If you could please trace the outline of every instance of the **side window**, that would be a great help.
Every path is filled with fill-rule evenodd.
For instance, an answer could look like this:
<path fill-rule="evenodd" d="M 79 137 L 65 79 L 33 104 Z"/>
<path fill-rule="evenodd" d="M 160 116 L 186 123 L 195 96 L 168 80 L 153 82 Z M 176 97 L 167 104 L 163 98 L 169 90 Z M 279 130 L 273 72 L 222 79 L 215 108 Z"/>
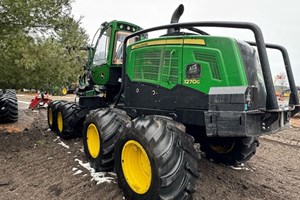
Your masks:
<path fill-rule="evenodd" d="M 122 64 L 123 60 L 123 44 L 125 39 L 128 35 L 133 34 L 130 32 L 122 31 L 118 31 L 116 34 L 114 47 L 113 56 L 113 64 Z M 138 37 L 133 37 L 135 38 L 131 38 L 127 43 L 127 45 L 129 45 L 133 43 L 138 40 Z"/>
<path fill-rule="evenodd" d="M 113 57 L 113 64 L 122 64 L 123 58 L 122 59 L 123 55 L 123 44 L 125 37 L 129 35 L 130 34 L 129 32 L 119 31 L 116 34 L 115 40 L 115 44 Z"/>
<path fill-rule="evenodd" d="M 109 45 L 111 32 L 111 28 L 108 28 L 102 35 L 98 42 L 95 53 L 93 63 L 95 65 L 101 65 L 107 63 L 109 52 Z"/>

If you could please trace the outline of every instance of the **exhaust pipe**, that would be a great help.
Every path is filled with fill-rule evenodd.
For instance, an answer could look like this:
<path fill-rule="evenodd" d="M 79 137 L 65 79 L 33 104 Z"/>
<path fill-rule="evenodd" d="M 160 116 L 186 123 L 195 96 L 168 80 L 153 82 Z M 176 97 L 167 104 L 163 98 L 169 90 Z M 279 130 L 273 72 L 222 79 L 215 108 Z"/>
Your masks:
<path fill-rule="evenodd" d="M 184 11 L 184 7 L 183 4 L 180 4 L 174 12 L 172 16 L 170 24 L 171 22 L 171 24 L 174 23 L 178 23 L 179 20 Z M 167 30 L 167 34 L 169 34 L 175 32 L 175 29 L 172 28 Z"/>

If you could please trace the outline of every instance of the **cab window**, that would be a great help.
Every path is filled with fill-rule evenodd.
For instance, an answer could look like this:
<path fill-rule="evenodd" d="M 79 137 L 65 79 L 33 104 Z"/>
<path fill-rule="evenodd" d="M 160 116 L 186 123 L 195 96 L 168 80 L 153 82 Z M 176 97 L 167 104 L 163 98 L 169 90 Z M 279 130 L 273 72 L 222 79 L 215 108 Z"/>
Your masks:
<path fill-rule="evenodd" d="M 113 56 L 113 64 L 122 64 L 123 58 L 123 43 L 125 39 L 128 35 L 132 34 L 132 32 L 120 31 L 119 30 L 116 34 L 114 47 Z M 131 38 L 127 43 L 127 45 L 134 43 L 136 39 L 136 36 L 135 38 Z"/>
<path fill-rule="evenodd" d="M 95 65 L 101 65 L 107 63 L 109 52 L 109 45 L 111 32 L 111 28 L 108 28 L 102 35 L 98 42 L 95 53 L 93 63 Z"/>

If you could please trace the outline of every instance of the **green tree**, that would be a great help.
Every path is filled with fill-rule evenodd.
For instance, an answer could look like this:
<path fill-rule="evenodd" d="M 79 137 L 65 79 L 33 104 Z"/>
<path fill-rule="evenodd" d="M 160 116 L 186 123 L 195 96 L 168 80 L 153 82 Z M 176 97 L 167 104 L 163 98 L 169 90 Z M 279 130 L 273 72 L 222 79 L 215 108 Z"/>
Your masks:
<path fill-rule="evenodd" d="M 61 20 L 65 17 L 70 17 L 71 11 L 71 6 L 72 0 L 21 0 L 17 1 L 13 0 L 1 0 L 0 3 L 0 32 L 1 36 L 9 35 L 16 30 L 22 30 L 26 33 L 31 33 L 44 31 L 48 31 L 51 29 L 55 29 L 59 28 L 64 25 Z"/>
<path fill-rule="evenodd" d="M 0 0 L 0 60 L 0 88 L 30 88 L 43 90 L 52 88 L 55 86 L 62 86 L 76 81 L 82 65 L 77 58 L 79 54 L 79 47 L 86 46 L 88 39 L 84 29 L 80 28 L 80 20 L 76 21 L 71 15 L 71 0 L 28 0 L 24 1 Z"/>

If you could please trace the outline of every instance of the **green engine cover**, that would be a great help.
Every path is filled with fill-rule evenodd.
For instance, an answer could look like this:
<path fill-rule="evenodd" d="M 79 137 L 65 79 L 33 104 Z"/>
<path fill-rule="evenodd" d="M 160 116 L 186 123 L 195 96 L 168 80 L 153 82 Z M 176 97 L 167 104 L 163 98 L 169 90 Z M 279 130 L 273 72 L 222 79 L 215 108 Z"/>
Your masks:
<path fill-rule="evenodd" d="M 179 84 L 195 89 L 207 94 L 211 87 L 230 86 L 246 86 L 248 83 L 244 65 L 237 42 L 233 38 L 210 36 L 183 36 L 173 37 L 161 37 L 157 39 L 145 40 L 127 47 L 127 56 L 126 73 L 131 81 L 148 83 L 158 85 L 165 88 L 170 89 Z"/>

